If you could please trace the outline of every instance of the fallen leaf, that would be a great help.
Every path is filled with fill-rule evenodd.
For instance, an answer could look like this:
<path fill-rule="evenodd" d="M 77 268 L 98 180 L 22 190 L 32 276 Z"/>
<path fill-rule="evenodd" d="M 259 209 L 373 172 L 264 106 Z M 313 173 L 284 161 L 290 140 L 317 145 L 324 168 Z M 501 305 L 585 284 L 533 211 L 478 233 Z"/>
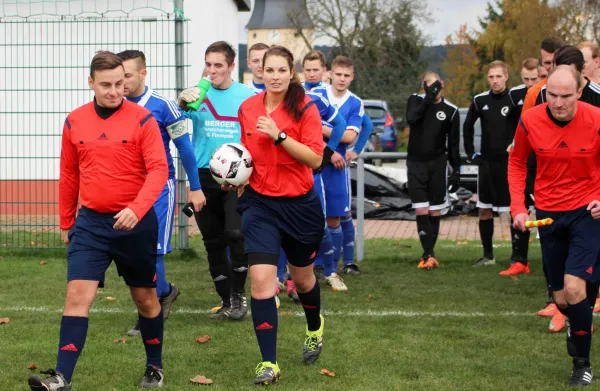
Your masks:
<path fill-rule="evenodd" d="M 518 280 L 518 277 L 516 276 L 511 276 L 511 279 L 514 281 Z"/>
<path fill-rule="evenodd" d="M 372 300 L 373 299 L 373 295 L 371 294 L 370 293 L 367 297 L 367 300 Z"/>
<path fill-rule="evenodd" d="M 32 245 L 34 245 L 37 244 L 33 241 L 32 240 L 30 244 Z"/>
<path fill-rule="evenodd" d="M 326 375 L 331 377 L 335 377 L 336 375 L 335 373 L 330 371 L 327 369 L 323 368 L 320 372 L 320 374 Z"/>
<path fill-rule="evenodd" d="M 212 339 L 213 338 L 208 335 L 206 335 L 196 338 L 196 342 L 202 344 L 206 343 Z"/>
<path fill-rule="evenodd" d="M 97 291 L 98 295 L 99 294 L 103 293 L 103 290 L 99 289 Z"/>
<path fill-rule="evenodd" d="M 117 300 L 113 297 L 107 296 L 105 299 L 109 301 L 114 301 Z"/>
<path fill-rule="evenodd" d="M 0 325 L 3 324 L 8 324 L 10 323 L 10 319 L 8 318 L 0 318 Z"/>
<path fill-rule="evenodd" d="M 40 261 L 40 265 L 45 265 L 48 263 L 45 261 Z"/>
<path fill-rule="evenodd" d="M 35 363 L 32 363 L 26 367 L 28 368 L 26 369 L 33 370 L 37 369 L 37 367 Z"/>
<path fill-rule="evenodd" d="M 292 314 L 292 312 L 286 311 L 282 311 L 278 314 L 281 316 L 291 316 Z"/>
<path fill-rule="evenodd" d="M 204 376 L 198 375 L 191 379 L 190 380 L 191 382 L 197 384 L 205 385 L 209 385 L 213 384 L 213 380 L 207 378 Z"/>
<path fill-rule="evenodd" d="M 116 339 L 112 342 L 116 343 L 120 343 L 125 344 L 127 340 L 124 338 L 120 339 Z"/>

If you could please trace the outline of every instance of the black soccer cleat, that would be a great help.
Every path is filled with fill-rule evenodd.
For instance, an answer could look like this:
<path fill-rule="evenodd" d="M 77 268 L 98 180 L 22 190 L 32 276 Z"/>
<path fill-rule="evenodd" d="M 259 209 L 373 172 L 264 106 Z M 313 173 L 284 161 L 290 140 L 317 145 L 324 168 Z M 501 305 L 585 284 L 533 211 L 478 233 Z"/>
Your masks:
<path fill-rule="evenodd" d="M 314 273 L 316 278 L 321 281 L 325 280 L 324 266 L 315 266 L 314 269 Z"/>
<path fill-rule="evenodd" d="M 168 319 L 170 311 L 172 305 L 177 299 L 181 292 L 178 287 L 173 284 L 170 284 L 171 289 L 170 293 L 166 296 L 159 297 L 159 302 L 161 305 L 164 320 L 166 321 Z"/>
<path fill-rule="evenodd" d="M 221 303 L 221 305 L 217 307 L 213 308 L 213 310 L 211 310 L 211 315 L 210 313 L 209 318 L 214 319 L 230 319 L 232 307 L 231 308 L 231 303 Z"/>
<path fill-rule="evenodd" d="M 51 370 L 39 372 L 49 376 L 44 379 L 36 375 L 30 376 L 28 381 L 31 391 L 71 391 L 71 385 L 67 383 L 62 374 L 50 369 Z"/>
<path fill-rule="evenodd" d="M 348 275 L 360 275 L 361 273 L 359 268 L 357 265 L 353 263 L 354 264 L 349 264 L 344 266 L 342 272 L 342 273 Z"/>
<path fill-rule="evenodd" d="M 139 318 L 127 333 L 128 336 L 141 336 L 140 325 L 140 323 Z"/>
<path fill-rule="evenodd" d="M 163 370 L 152 365 L 147 365 L 145 371 L 144 376 L 139 385 L 140 387 L 145 388 L 159 388 L 163 386 L 164 380 Z"/>
<path fill-rule="evenodd" d="M 242 320 L 248 311 L 247 304 L 247 299 L 245 293 L 233 293 L 231 299 L 231 309 L 229 317 L 233 320 Z"/>
<path fill-rule="evenodd" d="M 569 380 L 568 385 L 572 387 L 581 386 L 587 386 L 591 385 L 593 379 L 593 375 L 591 367 L 589 360 L 575 357 L 573 360 L 573 369 Z"/>

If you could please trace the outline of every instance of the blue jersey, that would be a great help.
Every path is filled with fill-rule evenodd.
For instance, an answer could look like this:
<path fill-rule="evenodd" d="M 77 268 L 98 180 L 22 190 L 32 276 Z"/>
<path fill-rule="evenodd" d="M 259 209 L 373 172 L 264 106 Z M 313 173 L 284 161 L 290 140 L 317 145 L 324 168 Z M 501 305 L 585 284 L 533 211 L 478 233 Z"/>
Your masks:
<path fill-rule="evenodd" d="M 252 90 L 255 94 L 258 94 L 266 90 L 266 88 L 265 84 L 259 84 L 255 83 L 252 81 L 244 85 L 246 86 Z"/>
<path fill-rule="evenodd" d="M 354 94 L 348 90 L 342 98 L 337 98 L 333 95 L 331 85 L 326 85 L 323 89 L 325 90 L 327 99 L 332 106 L 336 107 L 339 112 L 346 122 L 347 129 L 353 130 L 357 133 L 359 133 L 362 126 L 364 113 L 364 106 L 362 100 Z M 345 156 L 345 153 L 348 146 L 347 144 L 340 144 L 336 151 Z"/>
<path fill-rule="evenodd" d="M 150 88 L 146 87 L 144 94 L 138 97 L 129 97 L 127 99 L 144 107 L 152 113 L 159 126 L 164 146 L 167 153 L 167 161 L 169 169 L 169 178 L 175 178 L 175 170 L 173 158 L 170 152 L 170 146 L 171 136 L 167 128 L 185 119 L 183 112 L 177 107 L 176 103 L 166 98 L 154 91 Z M 182 123 L 183 130 L 185 130 L 185 123 Z"/>
<path fill-rule="evenodd" d="M 306 95 L 310 97 L 315 104 L 319 111 L 322 121 L 329 123 L 331 123 L 335 116 L 338 115 L 338 110 L 332 106 L 323 94 L 318 92 L 320 90 L 315 90 L 306 92 Z"/>
<path fill-rule="evenodd" d="M 326 85 L 327 84 L 322 81 L 316 83 L 310 82 L 306 82 L 306 80 L 303 84 L 303 88 L 304 87 L 306 91 L 311 91 L 317 88 L 322 88 L 326 86 Z"/>
<path fill-rule="evenodd" d="M 197 111 L 191 111 L 185 112 L 185 116 L 191 119 L 193 123 L 193 142 L 195 151 L 197 168 L 208 168 L 210 159 L 216 148 L 226 143 L 240 143 L 240 125 L 238 117 L 238 111 L 242 103 L 248 98 L 256 94 L 246 86 L 236 82 L 234 82 L 227 90 L 220 90 L 216 89 L 211 86 L 208 91 L 205 99 Z"/>

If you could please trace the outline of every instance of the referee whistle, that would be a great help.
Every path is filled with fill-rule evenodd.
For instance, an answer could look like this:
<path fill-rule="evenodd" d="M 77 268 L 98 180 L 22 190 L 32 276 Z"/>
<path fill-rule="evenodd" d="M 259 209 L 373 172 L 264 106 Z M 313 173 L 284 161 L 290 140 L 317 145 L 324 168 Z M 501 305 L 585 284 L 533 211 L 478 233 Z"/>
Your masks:
<path fill-rule="evenodd" d="M 551 225 L 553 223 L 553 219 L 549 218 L 545 218 L 547 219 L 529 221 L 525 221 L 525 227 L 527 228 L 531 228 L 545 226 Z"/>

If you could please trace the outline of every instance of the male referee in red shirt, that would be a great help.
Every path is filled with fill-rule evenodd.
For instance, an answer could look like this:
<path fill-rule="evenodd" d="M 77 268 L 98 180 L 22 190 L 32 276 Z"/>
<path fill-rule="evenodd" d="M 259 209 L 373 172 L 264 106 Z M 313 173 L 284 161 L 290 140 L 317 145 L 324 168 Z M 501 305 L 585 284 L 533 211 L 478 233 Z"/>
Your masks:
<path fill-rule="evenodd" d="M 160 387 L 163 383 L 162 364 L 163 317 L 156 293 L 156 247 L 158 232 L 158 222 L 153 206 L 168 179 L 168 169 L 165 152 L 157 122 L 148 110 L 124 99 L 124 70 L 120 57 L 110 52 L 98 52 L 91 62 L 88 84 L 95 94 L 94 101 L 79 107 L 68 115 L 64 123 L 60 163 L 59 200 L 61 239 L 68 245 L 68 281 L 65 306 L 61 323 L 57 369 L 48 371 L 45 380 L 35 375 L 29 378 L 30 390 L 70 391 L 72 374 L 86 340 L 89 310 L 94 300 L 98 286 L 113 259 L 120 274 L 128 285 L 139 312 L 140 329 L 147 356 L 145 375 L 139 386 L 146 388 Z M 78 198 L 82 205 L 76 218 Z"/>
<path fill-rule="evenodd" d="M 600 276 L 600 164 L 600 109 L 578 100 L 581 95 L 583 86 L 579 72 L 566 65 L 559 65 L 549 74 L 547 86 L 547 103 L 532 108 L 522 116 L 517 129 L 514 146 L 509 160 L 508 177 L 511 196 L 511 209 L 515 228 L 526 231 L 525 223 L 529 218 L 524 198 L 527 170 L 526 164 L 529 154 L 534 151 L 537 161 L 537 171 L 534 191 L 536 207 L 536 217 L 540 219 L 551 218 L 554 222 L 550 225 L 539 228 L 543 253 L 557 309 L 568 318 L 567 351 L 573 358 L 573 370 L 569 382 L 569 386 L 586 386 L 591 384 L 593 376 L 590 361 L 592 330 L 592 308 L 588 296 L 590 285 L 597 293 Z"/>

